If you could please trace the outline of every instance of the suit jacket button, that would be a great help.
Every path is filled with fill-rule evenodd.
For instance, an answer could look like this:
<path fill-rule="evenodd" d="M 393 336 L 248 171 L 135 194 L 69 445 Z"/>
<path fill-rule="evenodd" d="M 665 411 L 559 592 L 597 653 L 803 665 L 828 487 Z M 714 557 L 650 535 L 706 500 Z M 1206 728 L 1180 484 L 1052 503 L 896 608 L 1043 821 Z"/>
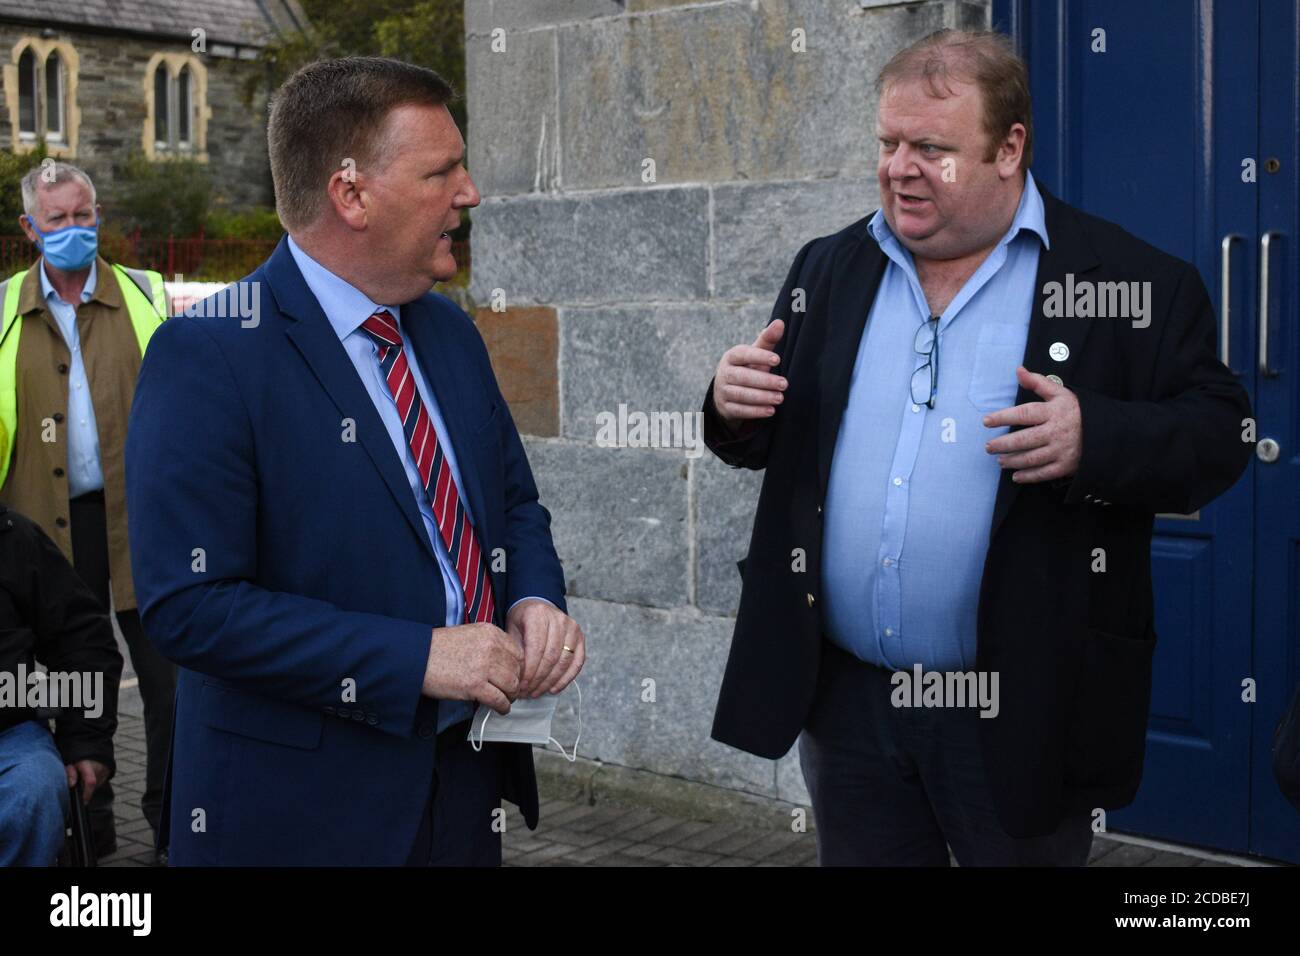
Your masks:
<path fill-rule="evenodd" d="M 422 738 L 428 739 L 434 735 L 434 726 L 432 723 L 425 721 L 420 724 L 418 728 L 418 735 Z"/>
<path fill-rule="evenodd" d="M 813 607 L 815 602 L 814 596 L 810 593 L 806 594 L 807 604 L 809 608 Z"/>

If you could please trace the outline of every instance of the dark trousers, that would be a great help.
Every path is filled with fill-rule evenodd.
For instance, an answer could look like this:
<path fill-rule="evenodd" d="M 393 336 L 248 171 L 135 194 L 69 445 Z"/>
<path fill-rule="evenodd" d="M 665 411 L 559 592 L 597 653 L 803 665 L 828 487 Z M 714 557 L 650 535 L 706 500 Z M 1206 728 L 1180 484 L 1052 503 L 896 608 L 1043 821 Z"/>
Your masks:
<path fill-rule="evenodd" d="M 913 866 L 949 866 L 949 846 L 960 866 L 1083 866 L 1087 861 L 1092 841 L 1091 816 L 1086 812 L 1068 816 L 1051 836 L 1024 839 L 1010 837 L 996 820 L 977 738 L 979 719 L 979 708 L 902 708 L 891 705 L 891 671 L 871 665 L 826 642 L 813 711 L 798 744 L 802 769 L 812 799 L 820 865 Z"/>
<path fill-rule="evenodd" d="M 170 747 L 176 672 L 174 665 L 161 656 L 145 636 L 137 610 L 115 611 L 116 621 L 125 639 L 142 698 L 146 733 L 146 784 L 141 803 L 143 814 L 150 825 L 156 842 L 163 801 L 166 765 Z M 107 610 L 111 606 L 105 501 L 102 492 L 93 492 L 70 500 L 70 518 L 75 570 Z M 113 789 L 110 783 L 97 788 L 91 799 L 88 812 L 95 833 L 116 832 L 113 823 Z"/>
<path fill-rule="evenodd" d="M 504 827 L 504 812 L 500 810 L 505 754 L 503 745 L 488 742 L 476 753 L 466 738 L 470 722 L 462 721 L 438 734 L 435 764 L 419 830 L 407 861 L 406 866 L 468 866 L 495 867 L 501 865 L 501 833 Z"/>

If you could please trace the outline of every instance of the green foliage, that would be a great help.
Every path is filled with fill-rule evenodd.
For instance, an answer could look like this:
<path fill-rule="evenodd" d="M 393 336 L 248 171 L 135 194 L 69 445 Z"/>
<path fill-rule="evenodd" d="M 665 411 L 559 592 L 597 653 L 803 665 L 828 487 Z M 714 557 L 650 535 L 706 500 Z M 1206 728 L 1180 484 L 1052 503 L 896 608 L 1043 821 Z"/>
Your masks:
<path fill-rule="evenodd" d="M 433 69 L 463 95 L 465 83 L 463 0 L 302 0 L 301 4 L 313 28 L 309 36 L 297 35 L 272 44 L 263 52 L 266 73 L 250 76 L 243 91 L 246 105 L 252 106 L 259 93 L 270 93 L 300 67 L 314 60 L 352 55 L 388 56 Z M 463 98 L 448 107 L 462 130 L 466 121 Z"/>
<path fill-rule="evenodd" d="M 256 206 L 237 211 L 214 209 L 208 212 L 205 227 L 205 235 L 212 239 L 278 240 L 284 231 L 281 223 L 273 207 Z"/>
<path fill-rule="evenodd" d="M 0 150 L 0 233 L 9 234 L 16 234 L 21 230 L 17 219 L 24 214 L 20 186 L 23 176 L 32 168 L 39 165 L 47 154 L 44 143 L 39 143 L 36 149 L 30 152 L 18 154 Z"/>
<path fill-rule="evenodd" d="M 193 159 L 173 158 L 150 161 L 138 150 L 130 156 L 115 178 L 117 198 L 114 208 L 120 226 L 127 230 L 138 229 L 145 237 L 195 236 L 203 227 L 212 199 L 212 179 L 205 165 Z"/>

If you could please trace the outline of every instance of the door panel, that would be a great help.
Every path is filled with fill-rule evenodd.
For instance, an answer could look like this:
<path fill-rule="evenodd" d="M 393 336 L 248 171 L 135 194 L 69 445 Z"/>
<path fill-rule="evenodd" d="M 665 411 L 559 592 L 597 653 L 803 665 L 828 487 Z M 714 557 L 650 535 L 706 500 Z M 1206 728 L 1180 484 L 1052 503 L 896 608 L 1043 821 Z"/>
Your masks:
<path fill-rule="evenodd" d="M 1220 319 L 1227 305 L 1229 359 L 1255 402 L 1254 352 L 1259 207 L 1257 186 L 1241 182 L 1242 160 L 1260 153 L 1260 0 L 1220 3 L 1183 0 L 1136 4 L 1123 0 L 1041 3 L 995 2 L 994 24 L 1013 34 L 1030 67 L 1035 123 L 1034 174 L 1059 196 L 1093 214 L 1115 221 L 1146 241 L 1197 265 Z M 1242 701 L 1242 681 L 1260 674 L 1253 661 L 1256 465 L 1227 493 L 1192 516 L 1162 516 L 1156 521 L 1152 558 L 1158 640 L 1153 665 L 1153 691 L 1145 776 L 1134 805 L 1111 814 L 1107 825 L 1114 829 L 1230 850 L 1263 852 L 1252 838 L 1252 786 L 1259 788 L 1257 750 L 1263 708 Z M 1227 244 L 1227 298 L 1223 295 L 1223 237 L 1238 236 Z"/>
<path fill-rule="evenodd" d="M 1259 227 L 1254 246 L 1264 278 L 1262 237 L 1269 236 L 1267 297 L 1254 310 L 1253 352 L 1242 354 L 1242 365 L 1254 365 L 1257 386 L 1255 410 L 1261 439 L 1270 438 L 1280 446 L 1276 462 L 1255 462 L 1256 530 L 1255 569 L 1255 672 L 1259 689 L 1253 738 L 1251 851 L 1300 863 L 1300 814 L 1281 796 L 1271 769 L 1272 733 L 1300 676 L 1300 385 L 1300 327 L 1297 323 L 1297 202 L 1300 198 L 1297 139 L 1299 113 L 1296 88 L 1297 64 L 1300 60 L 1300 25 L 1294 0 L 1264 0 L 1262 7 L 1258 167 Z M 1267 370 L 1258 348 L 1267 304 Z"/>

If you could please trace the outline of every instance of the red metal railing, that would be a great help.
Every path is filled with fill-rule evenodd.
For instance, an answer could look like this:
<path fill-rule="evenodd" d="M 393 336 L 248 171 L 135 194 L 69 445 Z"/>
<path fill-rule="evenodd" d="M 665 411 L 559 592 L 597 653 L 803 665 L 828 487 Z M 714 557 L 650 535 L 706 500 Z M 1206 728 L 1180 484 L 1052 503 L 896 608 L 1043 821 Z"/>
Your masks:
<path fill-rule="evenodd" d="M 101 251 L 108 259 L 130 266 L 158 271 L 170 282 L 182 277 L 188 281 L 234 281 L 250 273 L 271 254 L 279 240 L 231 239 L 216 239 L 203 236 L 150 238 L 134 234 L 125 236 L 109 234 L 101 236 Z M 37 250 L 26 236 L 0 236 L 0 280 L 30 266 L 37 258 Z M 470 261 L 470 245 L 468 239 L 453 242 L 453 253 L 462 272 L 468 273 Z"/>

